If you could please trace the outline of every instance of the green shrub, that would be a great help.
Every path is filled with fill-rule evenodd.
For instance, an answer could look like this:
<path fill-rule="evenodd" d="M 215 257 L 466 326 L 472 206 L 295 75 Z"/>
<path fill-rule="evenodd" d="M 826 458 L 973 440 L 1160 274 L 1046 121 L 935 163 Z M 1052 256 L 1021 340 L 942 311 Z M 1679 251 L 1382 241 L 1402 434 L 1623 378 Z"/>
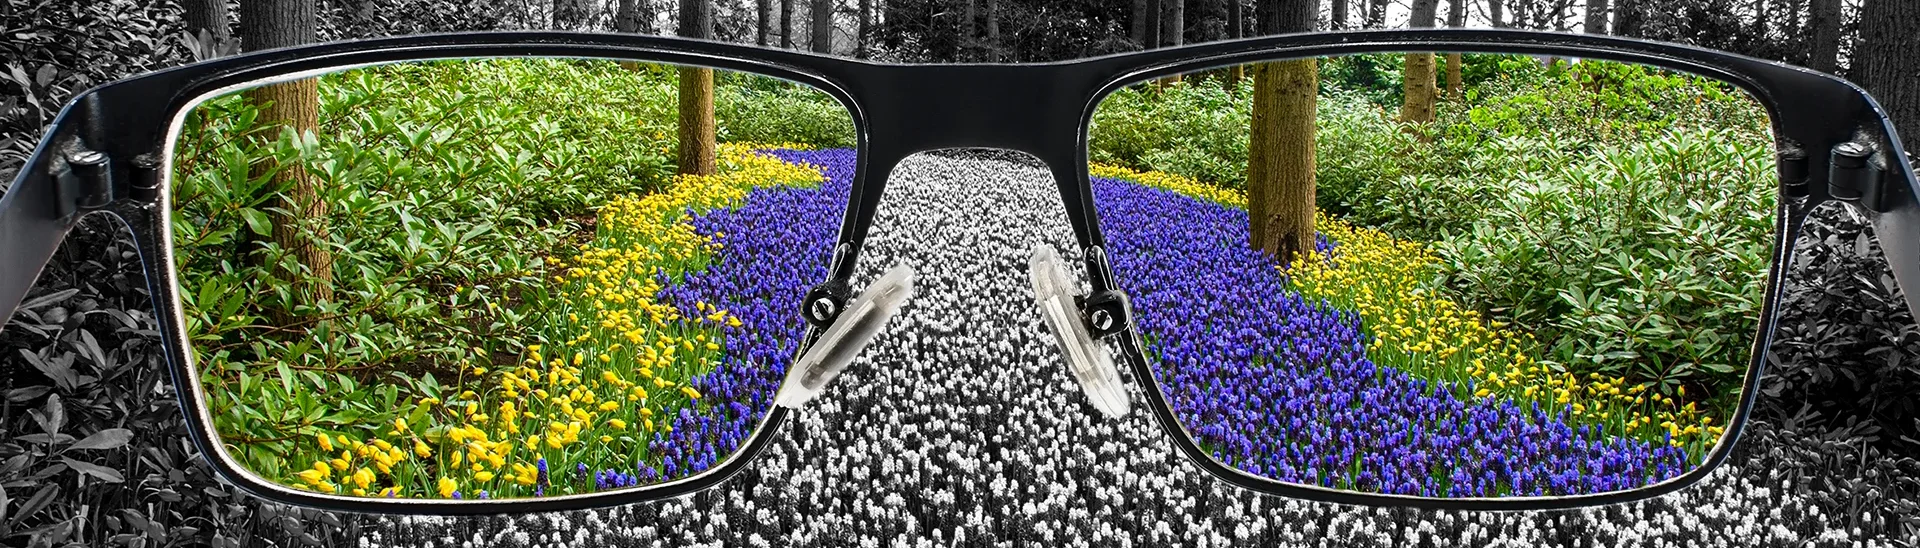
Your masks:
<path fill-rule="evenodd" d="M 1549 151 L 1536 152 L 1555 167 L 1494 184 L 1504 191 L 1477 205 L 1481 215 L 1461 234 L 1434 242 L 1449 286 L 1493 316 L 1540 328 L 1536 335 L 1550 345 L 1555 360 L 1577 373 L 1597 371 L 1642 382 L 1657 382 L 1664 393 L 1688 383 L 1716 388 L 1708 394 L 1729 392 L 1745 371 L 1772 249 L 1775 206 L 1771 146 L 1745 138 L 1736 130 L 1677 130 L 1654 141 L 1604 149 L 1578 156 Z"/>
<path fill-rule="evenodd" d="M 719 140 L 737 142 L 782 143 L 787 142 L 812 144 L 822 148 L 852 148 L 858 144 L 850 113 L 845 106 L 811 86 L 782 82 L 776 79 L 733 73 L 731 79 L 741 83 L 716 89 L 715 112 Z"/>

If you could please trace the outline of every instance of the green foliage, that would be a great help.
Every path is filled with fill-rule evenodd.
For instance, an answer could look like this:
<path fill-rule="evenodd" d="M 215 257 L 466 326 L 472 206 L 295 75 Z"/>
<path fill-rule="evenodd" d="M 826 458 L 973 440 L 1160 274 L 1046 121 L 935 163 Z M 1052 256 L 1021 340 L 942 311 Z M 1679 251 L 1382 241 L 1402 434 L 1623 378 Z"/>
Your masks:
<path fill-rule="evenodd" d="M 1448 286 L 1490 314 L 1522 325 L 1537 326 L 1536 336 L 1550 345 L 1554 360 L 1578 372 L 1598 372 L 1656 385 L 1666 394 L 1686 383 L 1709 385 L 1708 394 L 1731 394 L 1748 362 L 1773 242 L 1774 181 L 1771 148 L 1742 138 L 1737 130 L 1677 130 L 1652 141 L 1575 156 L 1533 144 L 1526 147 L 1548 167 L 1504 182 L 1490 199 L 1476 203 L 1469 229 L 1434 242 Z"/>
<path fill-rule="evenodd" d="M 1451 264 L 1445 280 L 1466 300 L 1495 318 L 1541 326 L 1558 362 L 1580 373 L 1599 371 L 1672 390 L 1687 383 L 1730 387 L 1744 369 L 1771 244 L 1771 146 L 1766 113 L 1740 91 L 1716 81 L 1629 64 L 1606 62 L 1553 62 L 1525 56 L 1468 54 L 1463 72 L 1465 98 L 1441 101 L 1435 123 L 1414 129 L 1397 122 L 1400 54 L 1333 57 L 1322 61 L 1316 144 L 1317 206 L 1357 225 L 1380 229 L 1399 238 L 1433 243 Z M 1235 98 L 1216 85 L 1182 86 L 1137 86 L 1117 91 L 1099 105 L 1089 137 L 1091 160 L 1179 174 L 1224 187 L 1244 188 L 1250 84 Z"/>
<path fill-rule="evenodd" d="M 850 114 L 846 107 L 818 90 L 809 86 L 737 72 L 724 73 L 727 77 L 717 82 L 715 112 L 719 141 L 779 143 L 787 142 L 807 143 L 824 148 L 851 148 L 857 146 L 857 137 Z"/>

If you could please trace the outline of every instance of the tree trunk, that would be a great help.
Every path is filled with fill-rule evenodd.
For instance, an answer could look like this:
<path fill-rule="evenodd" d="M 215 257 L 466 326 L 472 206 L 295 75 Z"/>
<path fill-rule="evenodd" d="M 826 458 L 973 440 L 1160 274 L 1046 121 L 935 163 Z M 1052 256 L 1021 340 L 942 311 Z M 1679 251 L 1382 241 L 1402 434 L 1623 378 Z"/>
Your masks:
<path fill-rule="evenodd" d="M 1144 38 L 1145 50 L 1158 49 L 1161 42 L 1162 16 L 1162 0 L 1147 0 L 1145 4 L 1145 22 L 1146 28 Z"/>
<path fill-rule="evenodd" d="M 793 49 L 792 33 L 793 27 L 793 8 L 794 0 L 780 0 L 780 47 L 783 49 Z"/>
<path fill-rule="evenodd" d="M 1236 39 L 1244 38 L 1244 8 L 1241 0 L 1227 0 L 1227 16 L 1228 22 L 1227 29 L 1231 38 Z M 1238 88 L 1244 76 L 1245 64 L 1237 64 L 1229 68 L 1226 80 L 1226 88 L 1230 94 L 1237 93 Z M 1336 0 L 1343 3 L 1348 0 Z"/>
<path fill-rule="evenodd" d="M 962 0 L 964 4 L 960 29 L 961 34 L 957 44 L 960 52 L 959 58 L 963 61 L 976 61 L 981 52 L 981 48 L 978 42 L 978 35 L 975 24 L 977 16 L 976 5 L 977 0 Z"/>
<path fill-rule="evenodd" d="M 637 4 L 640 0 L 620 0 L 617 5 L 614 21 L 615 31 L 623 33 L 638 33 L 640 29 L 640 17 Z M 619 65 L 627 70 L 637 72 L 641 70 L 641 63 L 634 61 L 619 61 Z"/>
<path fill-rule="evenodd" d="M 985 44 L 986 48 L 986 61 L 991 62 L 998 62 L 1003 59 L 1000 41 L 1000 25 L 998 5 L 998 0 L 985 0 L 984 4 L 987 36 Z"/>
<path fill-rule="evenodd" d="M 1833 73 L 1838 69 L 1838 54 L 1841 37 L 1840 33 L 1842 12 L 1840 0 L 1812 0 L 1809 20 L 1812 30 L 1808 67 L 1822 72 Z M 1920 28 L 1910 28 L 1909 32 L 1920 33 Z"/>
<path fill-rule="evenodd" d="M 682 66 L 679 71 L 678 89 L 677 172 L 684 175 L 707 175 L 715 172 L 715 134 L 713 69 Z M 680 20 L 679 37 L 706 39 L 712 37 L 712 17 L 710 0 L 680 0 Z"/>
<path fill-rule="evenodd" d="M 858 0 L 858 24 L 856 46 L 856 57 L 864 59 L 870 57 L 869 42 L 872 17 L 872 0 Z"/>
<path fill-rule="evenodd" d="M 763 47 L 767 46 L 769 42 L 771 11 L 771 0 L 756 0 L 756 45 Z M 623 7 L 633 0 L 621 0 Z"/>
<path fill-rule="evenodd" d="M 1285 265 L 1314 250 L 1316 106 L 1318 89 L 1316 60 L 1310 59 L 1255 64 L 1247 178 L 1250 245 Z M 1261 0 L 1257 8 L 1260 34 L 1312 31 L 1318 11 L 1318 0 Z"/>
<path fill-rule="evenodd" d="M 184 0 L 185 18 L 188 32 L 197 37 L 204 31 L 211 37 L 213 48 L 207 58 L 220 56 L 233 39 L 228 19 L 228 7 L 225 0 Z"/>
<path fill-rule="evenodd" d="M 1920 31 L 1920 4 L 1911 0 L 1865 0 L 1860 11 L 1860 48 L 1857 52 L 1850 79 L 1859 84 L 1875 98 L 1891 117 L 1910 154 L 1920 151 L 1920 76 Z"/>
<path fill-rule="evenodd" d="M 1184 41 L 1185 21 L 1185 0 L 1167 0 L 1166 12 L 1163 20 L 1162 35 L 1162 47 L 1177 47 L 1183 45 Z M 1158 83 L 1163 86 L 1178 82 L 1182 79 L 1179 73 L 1165 77 Z"/>
<path fill-rule="evenodd" d="M 1435 57 L 1433 53 L 1410 53 L 1405 55 L 1403 78 L 1404 101 L 1400 114 L 1400 121 L 1412 124 L 1424 124 L 1433 121 L 1436 98 L 1435 67 Z M 1434 26 L 1438 0 L 1414 0 L 1409 25 L 1414 28 L 1430 28 Z"/>
<path fill-rule="evenodd" d="M 1147 10 L 1150 0 L 1132 0 L 1132 6 L 1129 38 L 1142 49 L 1152 49 L 1147 40 L 1149 34 L 1147 30 L 1149 21 Z"/>
<path fill-rule="evenodd" d="M 1367 0 L 1369 1 L 1364 28 L 1374 28 L 1372 29 L 1384 28 L 1386 19 L 1387 12 L 1388 0 Z"/>
<path fill-rule="evenodd" d="M 1504 0 L 1488 0 L 1488 14 L 1490 25 L 1496 28 L 1504 28 L 1508 25 L 1505 20 Z"/>
<path fill-rule="evenodd" d="M 1347 27 L 1348 11 L 1348 5 L 1351 0 L 1331 0 L 1330 29 L 1335 30 L 1343 30 Z"/>
<path fill-rule="evenodd" d="M 1610 13 L 1609 6 L 1609 0 L 1586 0 L 1586 9 L 1583 32 L 1590 34 L 1606 34 L 1608 30 L 1608 22 Z"/>
<path fill-rule="evenodd" d="M 835 0 L 813 0 L 809 12 L 811 24 L 810 34 L 812 49 L 815 53 L 830 54 L 832 49 L 832 18 Z"/>
<path fill-rule="evenodd" d="M 1447 96 L 1455 101 L 1461 98 L 1463 90 L 1462 72 L 1463 54 L 1455 52 L 1447 54 L 1446 59 L 1447 66 L 1446 75 Z M 1467 0 L 1449 0 L 1449 10 L 1447 20 L 1447 26 L 1453 28 L 1465 27 L 1466 5 Z"/>
<path fill-rule="evenodd" d="M 281 165 L 270 159 L 254 164 L 251 176 L 258 177 L 273 171 L 272 185 L 279 190 L 266 202 L 273 242 L 293 256 L 304 273 L 276 269 L 276 274 L 291 282 L 298 298 L 314 303 L 332 301 L 332 257 L 328 248 L 318 243 L 329 239 L 328 209 L 315 179 L 301 164 Z M 312 43 L 317 40 L 317 20 L 313 1 L 308 0 L 251 0 L 240 3 L 240 38 L 245 51 L 257 51 Z M 319 106 L 316 78 L 257 87 L 243 94 L 249 102 L 261 106 L 256 124 L 267 129 L 259 133 L 263 149 L 283 134 L 285 127 L 297 134 L 310 134 L 317 129 Z M 294 310 L 268 310 L 268 315 L 276 325 L 287 325 L 295 318 Z M 244 247 L 257 265 L 263 257 Z"/>

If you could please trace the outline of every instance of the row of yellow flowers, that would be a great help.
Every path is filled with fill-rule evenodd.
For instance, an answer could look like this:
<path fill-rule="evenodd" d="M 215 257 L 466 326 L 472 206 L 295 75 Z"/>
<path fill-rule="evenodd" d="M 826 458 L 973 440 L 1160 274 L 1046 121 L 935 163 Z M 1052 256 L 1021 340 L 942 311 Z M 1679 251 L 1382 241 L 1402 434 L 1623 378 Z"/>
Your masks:
<path fill-rule="evenodd" d="M 1677 400 L 1619 378 L 1598 374 L 1576 375 L 1535 359 L 1544 348 L 1531 334 L 1480 316 L 1429 285 L 1441 259 L 1425 246 L 1317 213 L 1316 230 L 1337 244 L 1330 255 L 1299 259 L 1285 269 L 1290 286 L 1308 298 L 1325 299 L 1336 307 L 1360 313 L 1375 343 L 1368 347 L 1369 358 L 1382 365 L 1394 367 L 1426 379 L 1468 386 L 1461 395 L 1476 398 L 1507 397 L 1523 404 L 1537 402 L 1545 409 L 1570 408 L 1576 422 L 1600 426 L 1610 433 L 1652 441 L 1667 440 L 1697 456 L 1720 439 L 1725 427 L 1692 403 Z M 1219 188 L 1174 174 L 1136 171 L 1122 167 L 1094 163 L 1090 171 L 1094 176 L 1123 179 L 1236 208 L 1245 208 L 1244 194 L 1236 190 Z"/>
<path fill-rule="evenodd" d="M 703 269 L 720 244 L 698 234 L 684 219 L 689 213 L 737 206 L 754 188 L 782 185 L 815 185 L 825 179 L 817 168 L 789 164 L 751 152 L 758 148 L 810 148 L 800 144 L 729 144 L 719 146 L 715 175 L 677 177 L 662 193 L 615 198 L 599 210 L 595 237 L 567 260 L 548 261 L 552 293 L 531 298 L 527 308 L 545 316 L 538 343 L 526 345 L 517 363 L 490 367 L 478 348 L 446 400 L 428 397 L 405 405 L 392 424 L 346 431 L 323 431 L 312 434 L 312 467 L 293 473 L 286 483 L 317 492 L 386 497 L 522 497 L 580 492 L 577 481 L 560 481 L 578 467 L 634 471 L 636 462 L 646 462 L 654 434 L 671 432 L 670 416 L 700 403 L 701 394 L 687 382 L 711 370 L 721 351 L 720 326 L 740 323 L 719 307 L 698 303 L 698 317 L 687 317 L 654 297 L 661 288 L 656 272 L 673 276 Z"/>

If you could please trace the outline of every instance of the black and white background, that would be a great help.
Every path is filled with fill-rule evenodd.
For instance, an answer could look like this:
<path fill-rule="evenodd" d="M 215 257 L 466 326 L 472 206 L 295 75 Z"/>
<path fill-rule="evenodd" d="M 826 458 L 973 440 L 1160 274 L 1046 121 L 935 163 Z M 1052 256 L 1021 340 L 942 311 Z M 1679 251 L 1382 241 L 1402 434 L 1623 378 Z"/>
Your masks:
<path fill-rule="evenodd" d="M 1729 463 L 1696 487 L 1641 503 L 1565 512 L 1475 513 L 1356 508 L 1251 495 L 1216 482 L 1175 454 L 1144 412 L 1106 420 L 1085 404 L 1036 319 L 1025 276 L 1026 250 L 1039 241 L 1063 247 L 1072 239 L 1048 175 L 1019 155 L 975 153 L 919 154 L 894 172 L 860 274 L 864 280 L 901 261 L 920 271 L 916 299 L 848 372 L 786 428 L 777 444 L 744 472 L 721 486 L 680 500 L 568 513 L 472 518 L 410 518 L 326 513 L 261 503 L 214 479 L 186 440 L 171 383 L 161 371 L 139 259 L 113 220 L 96 215 L 70 236 L 0 339 L 0 544 L 108 546 L 1243 546 L 1914 546 L 1920 527 L 1920 336 L 1862 219 L 1844 208 L 1825 209 L 1803 235 L 1756 420 Z M 170 0 L 6 0 L 0 11 L 0 181 L 9 181 L 66 99 L 94 84 L 219 53 L 216 44 L 187 39 L 181 6 Z M 793 48 L 824 46 L 835 54 L 907 61 L 1062 59 L 1139 48 L 1130 15 L 1145 1 L 774 0 L 771 6 L 832 6 L 832 40 L 812 41 L 805 14 L 795 18 Z M 319 0 L 322 40 L 463 29 L 554 28 L 672 32 L 677 3 L 606 0 Z M 1637 9 L 1647 37 L 1682 41 L 1799 63 L 1807 62 L 1809 11 L 1830 0 L 1614 0 L 1615 22 Z M 759 31 L 755 0 L 713 0 L 716 38 L 753 44 Z M 1577 31 L 1587 0 L 1505 0 L 1534 9 L 1524 26 Z M 134 436 L 114 449 L 49 455 L 43 447 L 61 434 L 80 438 L 108 428 L 128 428 Z M 1186 0 L 1189 41 L 1223 37 L 1218 0 Z M 1841 59 L 1870 58 L 1872 43 L 1859 40 L 1861 2 L 1840 4 Z M 963 35 L 945 19 L 970 4 L 994 14 L 994 35 Z M 1920 62 L 1913 64 L 1913 80 L 1881 97 L 1897 115 L 1920 113 Z M 1379 2 L 1384 26 L 1407 8 L 1394 0 Z M 1355 26 L 1377 2 L 1351 0 Z M 614 17 L 629 2 L 637 16 Z"/>

